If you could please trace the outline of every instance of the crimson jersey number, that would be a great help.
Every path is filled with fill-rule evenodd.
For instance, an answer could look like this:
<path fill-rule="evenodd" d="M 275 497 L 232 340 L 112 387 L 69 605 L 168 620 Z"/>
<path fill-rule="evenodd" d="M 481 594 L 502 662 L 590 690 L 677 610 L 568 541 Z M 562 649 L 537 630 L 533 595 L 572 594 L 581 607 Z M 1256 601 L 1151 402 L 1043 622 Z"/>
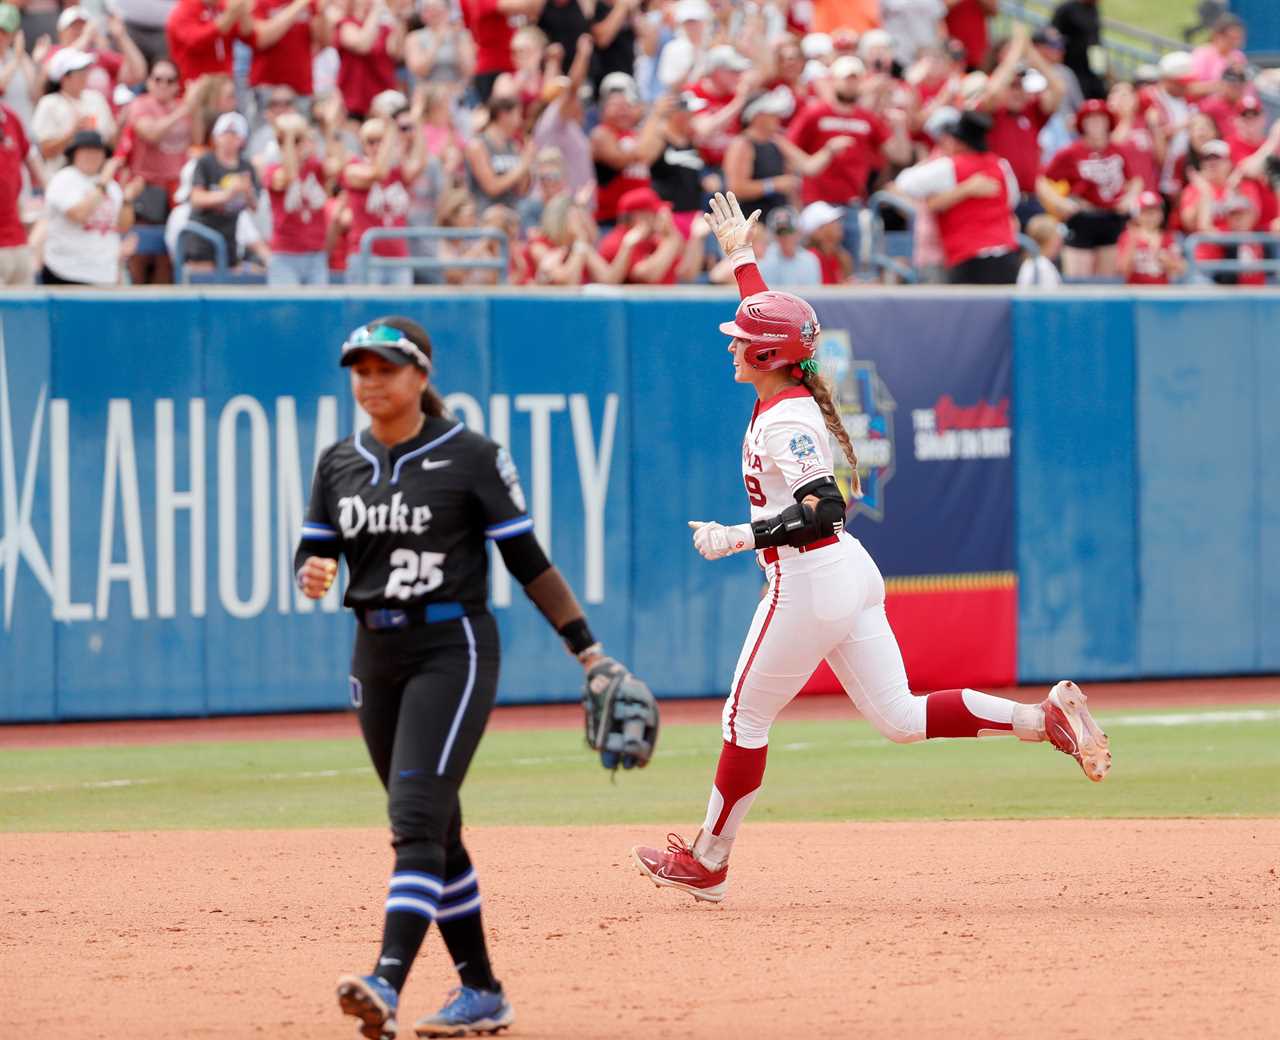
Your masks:
<path fill-rule="evenodd" d="M 760 507 L 765 506 L 767 501 L 759 481 L 755 476 L 749 475 L 744 475 L 744 481 L 750 502 L 753 506 Z"/>

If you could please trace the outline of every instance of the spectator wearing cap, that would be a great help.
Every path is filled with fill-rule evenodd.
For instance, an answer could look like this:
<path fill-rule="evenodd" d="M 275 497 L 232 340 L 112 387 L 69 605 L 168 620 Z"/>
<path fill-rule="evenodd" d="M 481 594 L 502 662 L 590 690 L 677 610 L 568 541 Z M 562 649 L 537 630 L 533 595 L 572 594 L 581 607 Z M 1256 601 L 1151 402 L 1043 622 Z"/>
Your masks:
<path fill-rule="evenodd" d="M 990 76 L 976 106 L 978 110 L 990 115 L 993 120 L 988 142 L 992 152 L 1008 161 L 1016 176 L 1021 196 L 1017 203 L 1019 221 L 1023 223 L 1041 210 L 1036 198 L 1036 184 L 1041 165 L 1039 134 L 1057 110 L 1063 98 L 1063 87 L 1048 63 L 1030 43 L 1030 36 L 1025 26 L 1018 24 L 1001 59 Z"/>
<path fill-rule="evenodd" d="M 560 153 L 567 188 L 578 203 L 593 208 L 595 203 L 596 179 L 591 142 L 583 126 L 585 116 L 582 97 L 594 46 L 590 36 L 584 34 L 578 38 L 568 75 L 554 78 L 548 83 L 545 94 L 548 102 L 534 126 L 533 139 L 539 149 L 554 148 Z"/>
<path fill-rule="evenodd" d="M 880 0 L 880 11 L 884 29 L 891 39 L 894 59 L 903 69 L 908 68 L 916 59 L 921 50 L 939 45 L 940 26 L 947 13 L 947 6 L 944 0 Z"/>
<path fill-rule="evenodd" d="M 124 191 L 114 180 L 115 164 L 108 164 L 109 148 L 103 137 L 94 130 L 79 130 L 66 146 L 66 165 L 51 178 L 46 190 L 47 219 L 42 280 L 46 285 L 116 285 L 120 280 L 121 236 L 132 224 L 132 199 L 141 186 L 140 180 Z"/>
<path fill-rule="evenodd" d="M 258 95 L 259 103 L 278 87 L 289 87 L 297 97 L 308 103 L 314 92 L 313 63 L 315 55 L 330 43 L 330 26 L 323 13 L 320 0 L 255 0 L 253 7 L 251 44 L 253 52 L 248 81 Z"/>
<path fill-rule="evenodd" d="M 1021 264 L 1012 217 L 1019 195 L 1015 176 L 1008 162 L 987 147 L 991 118 L 978 112 L 965 111 L 940 128 L 940 156 L 905 170 L 896 178 L 896 189 L 909 197 L 924 200 L 936 216 L 947 269 L 947 279 L 953 284 L 1014 284 Z"/>
<path fill-rule="evenodd" d="M 1115 121 L 1105 101 L 1090 98 L 1076 116 L 1081 138 L 1055 154 L 1037 183 L 1037 193 L 1046 211 L 1067 223 L 1068 235 L 1063 256 L 1064 272 L 1068 278 L 1110 277 L 1118 272 L 1115 247 L 1127 223 L 1134 201 L 1142 189 L 1142 182 L 1129 165 L 1126 152 L 1110 140 Z"/>
<path fill-rule="evenodd" d="M 1164 200 L 1155 191 L 1144 191 L 1138 197 L 1130 223 L 1121 237 L 1117 247 L 1118 269 L 1128 285 L 1166 285 L 1183 274 L 1186 266 L 1175 235 L 1164 227 L 1165 219 Z"/>
<path fill-rule="evenodd" d="M 32 118 L 32 131 L 42 155 L 53 170 L 65 163 L 64 153 L 76 132 L 82 130 L 95 130 L 109 146 L 116 136 L 116 127 L 109 103 L 100 93 L 87 87 L 88 71 L 94 62 L 92 56 L 71 48 L 65 48 L 55 55 L 49 65 L 47 93 L 38 102 Z"/>
<path fill-rule="evenodd" d="M 373 115 L 371 108 L 373 99 L 381 92 L 398 89 L 397 68 L 403 54 L 405 23 L 387 8 L 386 0 L 349 0 L 347 14 L 336 24 L 335 41 L 340 63 L 337 84 L 349 114 L 358 120 Z"/>
<path fill-rule="evenodd" d="M 349 162 L 342 170 L 340 184 L 348 198 L 352 214 L 347 246 L 352 255 L 359 253 L 364 234 L 373 228 L 407 228 L 411 200 L 410 186 L 421 176 L 426 164 L 425 139 L 422 134 L 400 135 L 394 120 L 370 119 L 361 126 L 360 139 L 362 154 Z M 413 283 L 413 271 L 407 265 L 403 267 L 370 267 L 367 276 L 369 284 L 407 286 Z M 411 254 L 404 238 L 386 238 L 375 241 L 371 247 L 373 256 L 405 259 Z M 406 154 L 402 141 L 407 135 L 411 141 Z M 443 194 L 438 207 L 444 208 Z"/>
<path fill-rule="evenodd" d="M 1254 214 L 1261 213 L 1257 183 L 1246 179 L 1233 186 L 1233 168 L 1230 147 L 1224 140 L 1212 140 L 1200 149 L 1199 169 L 1188 166 L 1187 173 L 1188 186 L 1184 189 L 1178 201 L 1178 210 L 1182 228 L 1187 234 L 1224 232 L 1230 229 L 1228 218 L 1228 200 L 1237 195 L 1251 198 Z M 1213 257 L 1212 247 L 1202 246 L 1196 251 L 1197 258 L 1208 259 Z"/>
<path fill-rule="evenodd" d="M 750 61 L 731 46 L 722 44 L 711 48 L 703 63 L 703 75 L 687 89 L 707 103 L 694 119 L 693 128 L 703 158 L 709 168 L 719 170 L 723 164 L 725 151 L 738 128 L 740 114 L 748 98 L 756 90 L 759 79 Z"/>
<path fill-rule="evenodd" d="M 475 72 L 476 56 L 474 41 L 464 26 L 452 20 L 448 0 L 422 0 L 417 7 L 423 26 L 408 34 L 405 41 L 405 63 L 416 85 L 433 84 L 450 89 L 453 96 L 459 96 Z"/>
<path fill-rule="evenodd" d="M 241 214 L 256 209 L 259 187 L 257 175 L 242 152 L 249 133 L 247 121 L 239 113 L 232 112 L 221 115 L 214 124 L 211 136 L 212 149 L 196 159 L 192 175 L 190 223 L 200 224 L 221 236 L 226 246 L 226 259 L 229 266 L 235 267 L 241 261 L 237 241 L 237 223 Z M 204 239 L 191 234 L 184 237 L 184 258 L 187 262 L 208 263 L 215 259 L 214 246 Z M 259 242 L 253 251 L 265 262 L 266 250 Z"/>
<path fill-rule="evenodd" d="M 658 61 L 657 74 L 658 82 L 664 90 L 674 90 L 696 79 L 701 74 L 701 67 L 708 45 L 713 12 L 706 0 L 678 0 L 673 9 L 673 18 L 677 27 L 677 35 L 663 46 Z"/>
<path fill-rule="evenodd" d="M 96 62 L 90 67 L 87 85 L 110 100 L 119 82 L 131 87 L 139 86 L 147 76 L 146 59 L 129 36 L 122 18 L 114 13 L 107 20 L 92 19 L 86 9 L 77 5 L 64 8 L 57 21 L 57 44 L 50 48 L 45 58 L 46 66 L 62 49 L 70 48 L 88 53 Z"/>
<path fill-rule="evenodd" d="M 1197 249 L 1197 258 L 1201 260 L 1233 260 L 1246 265 L 1243 270 L 1215 272 L 1212 276 L 1213 283 L 1224 285 L 1262 286 L 1268 284 L 1266 271 L 1256 269 L 1250 270 L 1248 265 L 1267 260 L 1267 246 L 1259 242 L 1242 242 L 1229 244 L 1204 244 Z M 1251 232 L 1256 229 L 1259 213 L 1258 200 L 1253 192 L 1231 192 L 1222 202 L 1221 207 L 1226 231 L 1235 234 Z"/>
<path fill-rule="evenodd" d="M 643 108 L 633 79 L 625 73 L 615 72 L 606 77 L 600 85 L 601 121 L 592 131 L 590 138 L 597 182 L 596 219 L 599 224 L 611 224 L 617 219 L 619 202 L 624 194 L 650 185 L 650 165 L 665 149 L 664 126 L 667 113 L 675 106 L 670 95 L 660 99 L 640 124 Z"/>
<path fill-rule="evenodd" d="M 891 36 L 885 30 L 876 28 L 867 31 L 857 40 L 856 55 L 862 62 L 869 75 L 876 77 L 898 78 L 901 70 L 895 67 L 894 42 Z"/>
<path fill-rule="evenodd" d="M 590 75 L 598 96 L 605 78 L 614 73 L 621 73 L 634 77 L 637 44 L 636 21 L 641 15 L 643 0 L 597 0 L 590 30 L 595 47 Z"/>
<path fill-rule="evenodd" d="M 1158 126 L 1150 125 L 1141 113 L 1138 94 L 1133 84 L 1122 80 L 1112 84 L 1107 97 L 1107 105 L 1115 120 L 1115 126 L 1112 132 L 1112 141 L 1126 153 L 1130 169 L 1142 181 L 1144 190 L 1158 191 L 1159 187 L 1160 171 L 1168 145 L 1167 139 Z"/>
<path fill-rule="evenodd" d="M 1195 103 L 1199 110 L 1212 116 L 1217 123 L 1226 130 L 1232 127 L 1243 110 L 1246 101 L 1257 102 L 1259 97 L 1251 88 L 1246 70 L 1238 66 L 1229 66 L 1224 72 L 1220 81 L 1216 85 L 1215 93 L 1201 97 Z"/>
<path fill-rule="evenodd" d="M 800 213 L 798 223 L 800 233 L 807 247 L 819 261 L 822 285 L 843 284 L 852 277 L 854 268 L 852 255 L 842 246 L 844 210 L 825 202 L 818 201 L 809 204 Z"/>
<path fill-rule="evenodd" d="M 511 51 L 511 41 L 515 31 L 512 19 L 537 17 L 544 0 L 461 0 L 463 20 L 475 43 L 475 69 L 473 85 L 480 102 L 487 103 L 499 74 L 515 71 Z"/>
<path fill-rule="evenodd" d="M 802 247 L 797 214 L 792 208 L 784 206 L 774 209 L 765 222 L 773 238 L 759 262 L 760 274 L 770 286 L 785 287 L 807 287 L 819 285 L 823 282 L 822 268 L 818 258 L 813 252 Z"/>
<path fill-rule="evenodd" d="M 792 120 L 786 137 L 806 155 L 816 156 L 835 140 L 845 138 L 851 143 L 839 149 L 839 156 L 815 174 L 805 176 L 800 195 L 804 204 L 819 200 L 842 206 L 860 203 L 868 196 L 872 173 L 887 161 L 901 167 L 911 162 L 912 146 L 904 124 L 892 127 L 861 103 L 860 96 L 865 71 L 862 62 L 852 55 L 842 55 L 831 64 L 832 101 L 813 101 Z M 856 220 L 856 211 L 846 213 L 847 223 Z M 850 235 L 846 232 L 846 246 L 851 246 Z"/>
<path fill-rule="evenodd" d="M 1145 109 L 1148 124 L 1158 131 L 1169 143 L 1162 173 L 1162 192 L 1170 194 L 1170 177 L 1173 163 L 1187 151 L 1187 132 L 1191 111 L 1187 90 L 1192 81 L 1191 56 L 1185 52 L 1171 52 L 1161 57 L 1158 68 L 1159 82 L 1140 91 L 1140 100 Z"/>
<path fill-rule="evenodd" d="M 540 225 L 542 213 L 549 202 L 558 197 L 569 195 L 562 158 L 555 146 L 537 149 L 532 169 L 531 190 L 520 199 L 516 210 L 523 228 L 527 229 Z"/>
<path fill-rule="evenodd" d="M 298 113 L 287 113 L 276 120 L 275 129 L 280 161 L 267 166 L 263 174 L 269 197 L 272 220 L 271 254 L 267 264 L 267 285 L 275 286 L 327 285 L 329 280 L 326 244 L 325 208 L 329 197 L 325 187 L 326 176 L 323 163 L 316 155 L 308 122 Z"/>
<path fill-rule="evenodd" d="M 706 102 L 686 90 L 677 97 L 663 127 L 664 149 L 650 167 L 652 185 L 659 197 L 672 208 L 674 221 L 681 234 L 687 238 L 695 218 L 702 212 L 705 194 L 719 188 L 719 178 L 708 170 L 694 140 L 692 122 L 695 114 L 705 108 Z"/>
<path fill-rule="evenodd" d="M 488 105 L 489 120 L 484 130 L 466 143 L 464 153 L 468 177 L 468 186 L 481 213 L 494 204 L 514 209 L 528 189 L 531 169 L 538 145 L 531 137 L 520 145 L 516 136 L 523 120 L 519 100 L 507 97 L 491 96 Z"/>
<path fill-rule="evenodd" d="M 1063 86 L 1063 99 L 1058 112 L 1064 115 L 1074 115 L 1086 99 L 1078 78 L 1075 72 L 1065 64 L 1065 42 L 1061 34 L 1051 26 L 1047 25 L 1040 28 L 1032 35 L 1031 42 L 1037 52 L 1053 70 Z"/>
<path fill-rule="evenodd" d="M 8 106 L 18 117 L 25 127 L 30 126 L 38 84 L 38 71 L 35 63 L 27 52 L 21 28 L 21 11 L 11 3 L 0 3 L 0 102 Z"/>
<path fill-rule="evenodd" d="M 36 151 L 29 141 L 21 119 L 9 106 L 0 103 L 0 285 L 31 285 L 34 278 L 33 258 L 28 243 L 27 232 L 22 220 L 20 198 L 23 191 L 23 171 L 25 167 L 33 185 L 42 187 L 44 180 L 43 166 Z"/>
<path fill-rule="evenodd" d="M 1191 74 L 1197 83 L 1208 85 L 1210 90 L 1221 81 L 1227 68 L 1232 66 L 1243 68 L 1248 64 L 1243 49 L 1246 38 L 1245 24 L 1238 16 L 1226 12 L 1217 18 L 1213 24 L 1209 42 L 1191 51 Z"/>
<path fill-rule="evenodd" d="M 1275 186 L 1280 177 L 1280 120 L 1267 133 L 1263 133 L 1265 120 L 1257 97 L 1246 97 L 1241 103 L 1241 111 L 1234 124 L 1235 128 L 1228 141 L 1238 174 L 1244 183 L 1250 183 L 1259 203 L 1258 230 L 1276 231 L 1280 225 L 1280 195 Z"/>
<path fill-rule="evenodd" d="M 949 37 L 960 40 L 965 47 L 968 70 L 976 70 L 985 64 L 989 47 L 988 18 L 998 13 L 998 0 L 944 0 L 948 9 L 944 23 Z"/>
<path fill-rule="evenodd" d="M 166 34 L 170 55 L 178 68 L 184 85 L 206 74 L 231 75 L 234 41 L 252 39 L 252 0 L 177 0 L 166 21 Z"/>
<path fill-rule="evenodd" d="M 765 221 L 778 208 L 787 206 L 798 196 L 803 177 L 818 177 L 853 143 L 853 137 L 842 135 L 828 138 L 814 154 L 808 154 L 781 133 L 782 120 L 791 114 L 792 98 L 788 91 L 776 90 L 758 95 L 746 103 L 742 113 L 743 131 L 731 142 L 725 157 L 724 170 L 726 187 L 748 208 L 759 208 Z"/>
<path fill-rule="evenodd" d="M 1064 45 L 1064 64 L 1073 71 L 1086 98 L 1104 98 L 1106 93 L 1106 85 L 1099 70 L 1094 68 L 1090 57 L 1101 52 L 1101 19 L 1097 0 L 1066 0 L 1054 10 L 1050 24 L 1061 35 Z"/>
<path fill-rule="evenodd" d="M 612 263 L 623 248 L 630 246 L 631 250 L 623 281 L 630 284 L 670 284 L 693 281 L 700 272 L 705 259 L 705 242 L 709 229 L 704 219 L 694 223 L 687 243 L 674 224 L 669 208 L 648 185 L 629 190 L 618 202 L 618 224 L 600 241 L 599 252 L 604 261 Z"/>

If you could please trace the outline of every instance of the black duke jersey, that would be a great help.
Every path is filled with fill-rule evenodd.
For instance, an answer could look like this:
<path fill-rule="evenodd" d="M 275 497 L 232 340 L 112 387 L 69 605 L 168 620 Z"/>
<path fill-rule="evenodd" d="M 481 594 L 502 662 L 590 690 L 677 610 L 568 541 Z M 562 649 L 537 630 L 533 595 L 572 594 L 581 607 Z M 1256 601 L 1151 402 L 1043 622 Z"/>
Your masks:
<path fill-rule="evenodd" d="M 295 572 L 309 556 L 346 559 L 350 576 L 344 603 L 352 608 L 399 609 L 433 603 L 459 603 L 468 614 L 486 609 L 488 565 L 486 539 L 499 541 L 533 531 L 515 466 L 506 450 L 449 416 L 427 418 L 419 435 L 387 451 L 366 429 L 331 446 L 321 456 L 314 479 L 310 504 L 295 559 Z"/>

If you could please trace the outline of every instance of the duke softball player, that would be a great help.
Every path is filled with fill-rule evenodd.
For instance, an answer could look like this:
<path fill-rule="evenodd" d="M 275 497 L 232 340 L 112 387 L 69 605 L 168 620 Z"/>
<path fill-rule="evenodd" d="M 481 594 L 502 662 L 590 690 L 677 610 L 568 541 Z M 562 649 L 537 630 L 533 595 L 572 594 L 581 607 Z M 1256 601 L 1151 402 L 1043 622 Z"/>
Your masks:
<path fill-rule="evenodd" d="M 757 212 L 747 221 L 732 194 L 712 200 L 710 221 L 725 253 L 732 258 L 742 298 L 734 319 L 719 326 L 731 341 L 735 381 L 752 384 L 758 396 L 742 447 L 742 470 L 752 521 L 733 526 L 691 520 L 694 547 L 709 561 L 753 549 L 769 580 L 742 650 L 722 719 L 724 742 L 704 822 L 691 847 L 673 833 L 667 850 L 637 846 L 632 852 L 643 873 L 658 885 L 686 890 L 701 900 L 717 902 L 725 897 L 729 856 L 737 833 L 763 781 L 770 724 L 825 658 L 860 712 L 887 738 L 903 743 L 938 737 L 970 737 L 1011 732 L 1024 741 L 1048 741 L 1077 760 L 1090 780 L 1101 781 L 1111 765 L 1107 739 L 1087 711 L 1084 694 L 1071 682 L 1059 682 L 1040 705 L 1022 704 L 967 688 L 916 696 L 910 692 L 902 658 L 884 609 L 885 581 L 861 543 L 844 530 L 845 504 L 834 477 L 829 441 L 834 435 L 854 471 L 853 490 L 859 492 L 854 451 L 814 357 L 819 328 L 814 310 L 797 296 L 767 290 L 747 243 Z"/>
<path fill-rule="evenodd" d="M 415 1025 L 419 1037 L 456 1036 L 501 1030 L 513 1021 L 512 1009 L 492 971 L 482 926 L 476 874 L 462 840 L 459 791 L 495 700 L 499 666 L 498 630 L 487 608 L 487 539 L 497 542 L 507 568 L 593 677 L 614 663 L 603 657 L 572 591 L 538 545 L 512 460 L 504 449 L 455 420 L 431 384 L 432 350 L 426 331 L 406 317 L 386 317 L 356 329 L 342 347 L 341 364 L 350 368 L 354 398 L 372 419 L 371 427 L 326 449 L 319 462 L 295 566 L 301 588 L 310 598 L 322 598 L 336 577 L 339 556 L 345 556 L 351 577 L 344 601 L 359 618 L 351 667 L 351 694 L 372 762 L 387 791 L 395 857 L 386 905 L 382 949 L 371 975 L 343 975 L 337 987 L 342 1011 L 361 1020 L 360 1034 L 372 1040 L 395 1038 L 398 995 L 431 922 L 435 920 L 462 982 L 439 1012 Z"/>

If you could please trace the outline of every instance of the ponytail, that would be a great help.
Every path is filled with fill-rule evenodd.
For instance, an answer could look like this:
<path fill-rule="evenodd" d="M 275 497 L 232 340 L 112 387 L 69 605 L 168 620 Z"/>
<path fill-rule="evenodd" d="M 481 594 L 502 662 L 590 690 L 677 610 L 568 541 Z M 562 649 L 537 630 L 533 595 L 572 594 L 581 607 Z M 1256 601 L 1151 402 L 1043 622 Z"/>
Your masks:
<path fill-rule="evenodd" d="M 421 325 L 411 319 L 401 316 L 386 316 L 374 320 L 370 325 L 384 325 L 397 329 L 423 353 L 433 363 L 433 348 L 429 335 Z M 441 417 L 449 414 L 443 399 L 430 380 L 431 372 L 428 371 L 428 380 L 420 399 L 421 410 L 428 417 Z"/>
<path fill-rule="evenodd" d="M 851 492 L 854 497 L 861 497 L 862 491 L 857 458 L 851 441 L 838 412 L 833 388 L 827 379 L 806 367 L 801 368 L 801 382 L 812 394 L 823 415 L 827 429 L 836 438 L 851 469 L 850 484 Z"/>

